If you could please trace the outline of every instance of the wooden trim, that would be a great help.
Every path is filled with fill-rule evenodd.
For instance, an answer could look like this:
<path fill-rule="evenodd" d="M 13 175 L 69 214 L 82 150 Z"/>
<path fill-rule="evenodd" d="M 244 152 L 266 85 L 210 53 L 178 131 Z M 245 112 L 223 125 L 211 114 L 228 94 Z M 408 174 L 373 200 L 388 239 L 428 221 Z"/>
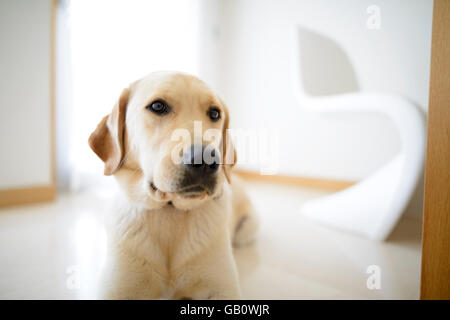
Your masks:
<path fill-rule="evenodd" d="M 428 120 L 428 130 L 427 153 L 425 177 L 425 190 L 423 228 L 422 253 L 421 299 L 450 299 L 450 126 L 450 35 L 450 0 L 435 0 L 434 4 L 431 58 L 430 89 Z"/>
<path fill-rule="evenodd" d="M 17 205 L 27 204 L 48 201 L 54 200 L 56 195 L 56 188 L 53 186 L 38 186 L 32 187 L 13 189 L 5 190 L 0 190 L 0 207 L 7 207 Z"/>
<path fill-rule="evenodd" d="M 245 179 L 267 183 L 283 184 L 300 187 L 334 191 L 339 191 L 347 188 L 355 184 L 357 182 L 351 181 L 338 180 L 315 178 L 299 177 L 283 175 L 262 175 L 258 173 L 251 171 L 235 169 L 233 172 Z"/>

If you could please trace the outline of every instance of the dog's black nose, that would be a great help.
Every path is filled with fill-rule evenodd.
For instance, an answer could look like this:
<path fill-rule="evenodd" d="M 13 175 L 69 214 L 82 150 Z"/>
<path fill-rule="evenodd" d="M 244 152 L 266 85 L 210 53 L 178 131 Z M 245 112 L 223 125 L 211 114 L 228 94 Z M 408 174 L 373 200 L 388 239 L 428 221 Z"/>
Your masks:
<path fill-rule="evenodd" d="M 197 173 L 210 174 L 217 172 L 219 167 L 220 160 L 220 156 L 216 149 L 210 146 L 193 145 L 183 153 L 183 163 L 186 168 L 190 171 Z"/>

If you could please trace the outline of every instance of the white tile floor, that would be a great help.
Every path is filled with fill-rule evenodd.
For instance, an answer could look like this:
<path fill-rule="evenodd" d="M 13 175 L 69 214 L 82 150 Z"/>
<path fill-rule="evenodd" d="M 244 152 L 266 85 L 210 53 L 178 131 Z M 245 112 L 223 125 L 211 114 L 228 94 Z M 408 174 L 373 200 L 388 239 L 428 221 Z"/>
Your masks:
<path fill-rule="evenodd" d="M 250 299 L 416 299 L 419 295 L 421 222 L 411 219 L 403 219 L 386 243 L 377 243 L 321 226 L 298 216 L 298 207 L 307 199 L 324 193 L 311 190 L 249 183 L 248 190 L 262 220 L 262 229 L 258 241 L 253 245 L 235 250 L 241 281 L 243 298 Z M 96 279 L 104 256 L 105 240 L 101 219 L 103 205 L 109 198 L 108 193 L 96 191 L 73 195 L 62 195 L 55 203 L 18 207 L 0 210 L 0 299 L 71 299 L 95 297 Z M 369 290 L 366 285 L 368 275 L 365 271 L 369 265 L 378 265 L 381 269 L 381 290 Z"/>

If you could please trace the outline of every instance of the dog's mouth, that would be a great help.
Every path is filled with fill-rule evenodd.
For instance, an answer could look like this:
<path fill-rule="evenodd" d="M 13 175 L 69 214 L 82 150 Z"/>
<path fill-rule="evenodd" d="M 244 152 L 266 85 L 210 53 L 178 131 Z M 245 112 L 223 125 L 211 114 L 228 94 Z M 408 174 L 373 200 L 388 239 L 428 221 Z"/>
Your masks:
<path fill-rule="evenodd" d="M 194 198 L 203 196 L 211 194 L 210 193 L 210 191 L 205 187 L 201 185 L 195 184 L 197 185 L 192 185 L 181 188 L 182 189 L 177 190 L 177 193 L 184 197 L 190 198 Z"/>
<path fill-rule="evenodd" d="M 150 182 L 150 186 L 153 191 L 158 191 L 159 189 L 155 186 L 153 182 Z"/>
<path fill-rule="evenodd" d="M 188 198 L 198 198 L 207 196 L 211 194 L 211 191 L 206 187 L 202 185 L 198 184 L 191 185 L 187 186 L 183 186 L 183 187 L 176 190 L 172 191 L 169 192 L 160 190 L 153 182 L 150 182 L 150 187 L 153 192 L 160 197 L 157 198 L 163 198 L 163 199 L 168 197 L 168 194 L 177 194 L 183 197 Z"/>

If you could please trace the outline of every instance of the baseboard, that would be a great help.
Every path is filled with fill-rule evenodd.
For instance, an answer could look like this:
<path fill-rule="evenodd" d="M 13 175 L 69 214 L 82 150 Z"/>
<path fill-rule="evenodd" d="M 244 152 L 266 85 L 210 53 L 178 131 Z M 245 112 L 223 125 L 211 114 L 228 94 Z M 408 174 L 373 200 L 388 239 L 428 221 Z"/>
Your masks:
<path fill-rule="evenodd" d="M 16 189 L 0 190 L 0 208 L 5 207 L 42 202 L 54 200 L 56 196 L 56 190 L 55 186 L 34 186 L 36 187 L 18 188 Z"/>
<path fill-rule="evenodd" d="M 337 180 L 329 179 L 300 177 L 283 175 L 262 175 L 256 172 L 245 170 L 239 169 L 232 171 L 244 179 L 263 182 L 266 183 L 282 184 L 300 187 L 316 189 L 334 191 L 339 191 L 347 188 L 355 184 L 357 182 L 353 181 Z"/>
<path fill-rule="evenodd" d="M 317 178 L 311 178 L 281 175 L 262 175 L 256 172 L 245 170 L 237 169 L 233 172 L 246 180 L 258 181 L 266 183 L 282 184 L 300 187 L 325 190 L 333 191 L 337 191 L 345 189 L 357 183 L 353 181 L 338 180 Z M 21 188 L 5 190 L 0 190 L 0 208 L 5 207 L 49 201 L 54 200 L 56 196 L 56 188 L 53 186 L 37 186 L 35 187 Z"/>

